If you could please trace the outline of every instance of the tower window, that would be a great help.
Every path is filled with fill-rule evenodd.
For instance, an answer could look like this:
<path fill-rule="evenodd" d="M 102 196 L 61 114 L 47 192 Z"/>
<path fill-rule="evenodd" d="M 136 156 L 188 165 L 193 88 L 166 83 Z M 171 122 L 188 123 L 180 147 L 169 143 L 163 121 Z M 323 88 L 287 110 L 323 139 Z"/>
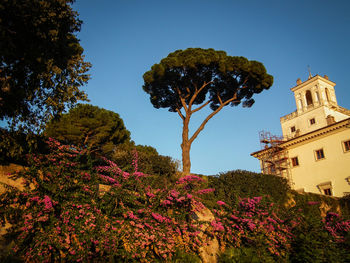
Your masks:
<path fill-rule="evenodd" d="M 296 131 L 295 125 L 294 127 L 293 125 L 290 129 L 292 133 Z"/>
<path fill-rule="evenodd" d="M 315 121 L 315 118 L 313 118 L 309 120 L 311 126 L 312 125 L 316 123 Z"/>
<path fill-rule="evenodd" d="M 330 101 L 330 97 L 328 88 L 325 88 L 326 97 L 327 101 Z"/>
<path fill-rule="evenodd" d="M 312 96 L 310 90 L 307 90 L 305 95 L 306 97 L 306 101 L 308 106 L 313 104 L 313 101 Z"/>
<path fill-rule="evenodd" d="M 292 159 L 291 157 L 292 165 L 293 167 L 298 166 L 299 166 L 299 164 L 298 157 L 293 157 Z"/>
<path fill-rule="evenodd" d="M 320 160 L 325 158 L 324 152 L 323 149 L 318 149 L 320 150 L 316 150 L 315 153 L 316 160 Z"/>

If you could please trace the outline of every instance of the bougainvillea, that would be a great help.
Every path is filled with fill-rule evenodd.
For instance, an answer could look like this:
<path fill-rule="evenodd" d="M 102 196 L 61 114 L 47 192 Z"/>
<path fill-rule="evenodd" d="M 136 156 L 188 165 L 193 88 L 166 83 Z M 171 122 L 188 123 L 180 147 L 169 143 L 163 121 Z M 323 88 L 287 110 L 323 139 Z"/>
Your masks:
<path fill-rule="evenodd" d="M 265 200 L 261 197 L 256 197 L 252 198 L 241 199 L 236 210 L 227 205 L 222 201 L 218 201 L 217 204 L 221 207 L 217 210 L 214 210 L 217 216 L 216 220 L 212 222 L 213 229 L 217 234 L 221 243 L 229 247 L 242 247 L 247 246 L 256 248 L 256 252 L 259 253 L 259 250 L 264 250 L 277 258 L 284 258 L 286 255 L 289 248 L 290 241 L 292 237 L 289 224 L 287 224 L 277 216 L 277 207 L 272 203 Z"/>
<path fill-rule="evenodd" d="M 326 216 L 324 220 L 324 224 L 325 228 L 332 236 L 337 243 L 341 243 L 345 241 L 345 238 L 348 233 L 350 233 L 350 220 L 343 220 L 339 214 L 331 212 L 329 212 Z"/>
<path fill-rule="evenodd" d="M 199 238 L 200 224 L 192 219 L 191 214 L 203 206 L 196 196 L 202 179 L 195 176 L 189 176 L 182 178 L 170 189 L 153 189 L 147 183 L 148 176 L 137 170 L 137 152 L 133 161 L 134 170 L 132 174 L 123 171 L 114 163 L 106 159 L 100 161 L 105 163 L 95 168 L 90 165 L 89 157 L 84 150 L 61 144 L 51 138 L 48 143 L 51 150 L 48 155 L 32 156 L 32 167 L 17 175 L 26 178 L 26 191 L 20 192 L 14 188 L 1 196 L 1 216 L 3 225 L 7 221 L 13 224 L 10 230 L 11 235 L 17 235 L 13 249 L 15 253 L 27 261 L 39 261 L 43 262 L 56 261 L 89 261 L 99 259 L 116 257 L 120 259 L 142 261 L 146 262 L 158 259 L 171 259 L 176 251 L 194 252 L 206 241 Z M 104 188 L 108 188 L 107 192 L 102 192 Z"/>
<path fill-rule="evenodd" d="M 234 209 L 224 200 L 215 200 L 216 208 L 212 210 L 215 217 L 209 222 L 199 222 L 195 214 L 204 208 L 202 200 L 203 195 L 215 191 L 211 188 L 203 189 L 203 178 L 191 174 L 180 178 L 176 183 L 162 187 L 150 187 L 151 176 L 138 171 L 137 152 L 132 163 L 134 168 L 132 173 L 125 172 L 110 160 L 102 158 L 98 166 L 94 167 L 86 150 L 67 145 L 63 145 L 51 138 L 48 142 L 50 150 L 47 155 L 32 155 L 28 157 L 33 165 L 16 175 L 25 178 L 25 191 L 9 188 L 7 192 L 0 196 L 0 219 L 3 226 L 7 223 L 13 224 L 8 230 L 8 237 L 13 241 L 12 252 L 26 262 L 86 262 L 107 260 L 111 261 L 138 262 L 171 261 L 178 255 L 189 255 L 193 259 L 203 245 L 207 244 L 212 238 L 218 238 L 222 251 L 229 248 L 236 252 L 235 261 L 254 251 L 260 260 L 265 257 L 279 262 L 288 260 L 288 253 L 299 251 L 292 248 L 295 232 L 304 228 L 299 226 L 305 223 L 300 213 L 286 214 L 280 213 L 279 206 L 272 203 L 267 197 L 242 198 Z M 322 223 L 324 233 L 330 237 L 329 241 L 336 244 L 345 242 L 350 230 L 350 222 L 342 220 L 338 214 L 329 213 Z M 311 203 L 307 205 L 314 208 L 315 204 Z"/>

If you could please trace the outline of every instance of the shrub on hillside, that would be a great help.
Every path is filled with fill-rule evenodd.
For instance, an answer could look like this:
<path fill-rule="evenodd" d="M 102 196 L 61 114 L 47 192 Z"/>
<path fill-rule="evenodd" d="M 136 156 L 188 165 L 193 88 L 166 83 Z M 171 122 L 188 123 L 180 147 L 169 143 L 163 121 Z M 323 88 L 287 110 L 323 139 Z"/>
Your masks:
<path fill-rule="evenodd" d="M 318 253 L 323 246 L 327 250 L 318 257 L 321 261 L 335 259 L 342 263 L 349 259 L 344 252 L 349 250 L 350 221 L 344 221 L 337 215 L 331 214 L 323 221 L 311 211 L 314 207 L 310 204 L 302 209 L 297 207 L 291 212 L 280 211 L 279 206 L 273 199 L 279 200 L 274 192 L 271 197 L 237 198 L 237 204 L 231 197 L 232 206 L 224 201 L 215 201 L 212 205 L 215 218 L 209 222 L 196 221 L 194 214 L 203 208 L 202 202 L 207 194 L 214 194 L 212 188 L 203 189 L 203 183 L 208 183 L 199 176 L 191 175 L 179 178 L 175 183 L 160 187 L 154 187 L 150 184 L 152 176 L 140 172 L 136 151 L 130 172 L 123 171 L 118 165 L 107 159 L 102 159 L 96 168 L 87 151 L 52 140 L 48 141 L 50 150 L 47 155 L 31 155 L 31 166 L 19 174 L 26 179 L 26 190 L 21 192 L 13 188 L 0 197 L 0 222 L 3 227 L 8 222 L 12 224 L 7 236 L 12 243 L 12 253 L 6 257 L 0 255 L 0 260 L 15 260 L 14 255 L 27 262 L 76 262 L 106 261 L 117 262 L 198 261 L 198 250 L 212 238 L 218 238 L 222 250 L 227 250 L 220 258 L 224 261 L 241 262 L 257 260 L 261 262 L 282 262 L 291 259 L 293 263 L 312 255 L 306 249 L 313 245 L 312 253 Z M 253 189 L 247 186 L 245 196 L 253 193 Z M 305 209 L 310 209 L 310 214 L 303 214 Z M 240 188 L 234 188 L 237 195 Z M 226 179 L 231 182 L 233 176 Z M 229 192 L 226 185 L 222 187 Z"/>
<path fill-rule="evenodd" d="M 57 141 L 49 140 L 50 152 L 46 155 L 32 156 L 32 167 L 18 175 L 27 179 L 27 190 L 22 192 L 12 189 L 1 196 L 0 215 L 2 225 L 9 221 L 12 225 L 7 236 L 14 242 L 13 252 L 27 261 L 47 262 L 52 261 L 83 261 L 118 260 L 147 262 L 172 258 L 174 254 L 178 257 L 191 257 L 193 250 L 197 252 L 203 241 L 199 238 L 200 224 L 192 220 L 191 214 L 202 206 L 195 194 L 203 179 L 195 176 L 183 177 L 170 188 L 153 188 L 146 184 L 148 176 L 138 171 L 137 158 L 133 162 L 134 171 L 130 173 L 123 171 L 114 163 L 105 159 L 105 165 L 95 168 L 91 166 L 90 156 L 79 148 L 61 144 Z M 29 188 L 30 184 L 35 186 L 34 191 Z M 107 188 L 107 193 L 101 190 Z"/>
<path fill-rule="evenodd" d="M 293 228 L 292 232 L 293 236 L 290 253 L 290 262 L 350 262 L 350 255 L 348 252 L 350 248 L 349 236 L 350 232 L 350 221 L 342 219 L 339 215 L 333 212 L 327 213 L 326 217 L 322 218 L 320 214 L 319 205 L 319 201 L 309 201 L 301 207 L 298 205 L 288 212 L 290 217 L 298 218 L 299 223 Z"/>
<path fill-rule="evenodd" d="M 212 176 L 208 178 L 208 188 L 214 188 L 216 191 L 206 197 L 206 202 L 210 207 L 214 204 L 213 200 L 222 200 L 231 206 L 235 206 L 238 202 L 240 198 L 245 198 L 259 196 L 269 196 L 270 200 L 281 205 L 287 201 L 290 188 L 286 179 L 277 176 L 271 175 L 260 174 L 252 172 L 240 170 L 236 170 L 223 173 L 221 173 L 217 176 Z"/>
<path fill-rule="evenodd" d="M 214 231 L 216 231 L 220 242 L 229 248 L 235 248 L 223 256 L 225 262 L 229 256 L 236 260 L 245 258 L 245 257 L 257 260 L 260 260 L 256 262 L 267 262 L 273 259 L 279 262 L 287 259 L 292 237 L 291 232 L 296 222 L 283 219 L 279 216 L 278 206 L 271 202 L 266 198 L 258 197 L 241 199 L 236 209 L 234 209 L 222 201 L 217 202 L 220 207 L 214 210 L 217 218 L 213 225 Z M 247 253 L 252 249 L 254 250 L 254 254 Z"/>
<path fill-rule="evenodd" d="M 43 153 L 47 151 L 46 146 L 44 138 L 42 136 L 29 133 L 25 133 L 20 131 L 10 131 L 0 127 L 0 164 L 5 164 L 14 163 L 24 165 L 28 165 L 26 155 L 35 152 L 39 152 Z"/>
<path fill-rule="evenodd" d="M 111 160 L 118 164 L 119 167 L 125 171 L 132 172 L 133 168 L 130 162 L 133 158 L 134 152 L 137 151 L 138 155 L 138 165 L 140 170 L 147 174 L 164 177 L 169 179 L 174 176 L 178 169 L 178 165 L 172 158 L 168 156 L 164 156 L 159 154 L 156 149 L 150 146 L 139 145 L 135 145 L 131 143 L 119 145 L 116 149 L 113 155 L 112 154 Z"/>

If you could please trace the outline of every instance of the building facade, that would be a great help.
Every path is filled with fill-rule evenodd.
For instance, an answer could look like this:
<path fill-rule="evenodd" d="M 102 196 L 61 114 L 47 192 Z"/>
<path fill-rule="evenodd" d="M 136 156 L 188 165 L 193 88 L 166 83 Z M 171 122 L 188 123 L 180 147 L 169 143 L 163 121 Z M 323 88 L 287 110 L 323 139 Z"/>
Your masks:
<path fill-rule="evenodd" d="M 277 137 L 265 132 L 260 132 L 260 141 L 264 149 L 250 154 L 259 159 L 262 173 L 279 175 L 288 179 L 291 187 L 296 190 L 336 196 L 340 197 L 350 193 L 350 111 L 338 105 L 334 89 L 335 83 L 329 80 L 327 76 L 322 77 L 318 75 L 314 76 L 310 75 L 307 81 L 297 80 L 297 85 L 290 89 L 293 91 L 297 109 L 296 111 L 280 118 L 281 125 L 283 136 Z"/>

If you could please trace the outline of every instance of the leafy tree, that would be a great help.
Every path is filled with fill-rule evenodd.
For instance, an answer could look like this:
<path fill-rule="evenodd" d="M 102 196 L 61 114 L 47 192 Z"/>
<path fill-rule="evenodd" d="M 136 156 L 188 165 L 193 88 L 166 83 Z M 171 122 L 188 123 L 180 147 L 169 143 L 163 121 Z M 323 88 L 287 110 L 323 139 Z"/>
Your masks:
<path fill-rule="evenodd" d="M 182 151 L 183 173 L 189 173 L 191 168 L 190 155 L 190 149 L 193 142 L 198 135 L 204 128 L 207 122 L 224 107 L 228 105 L 233 106 L 238 106 L 242 101 L 243 107 L 250 107 L 255 102 L 252 98 L 253 94 L 259 93 L 265 89 L 269 89 L 273 82 L 273 77 L 267 73 L 265 68 L 262 63 L 255 61 L 250 61 L 243 57 L 233 57 L 229 56 L 223 51 L 216 51 L 212 49 L 189 48 L 185 50 L 178 50 L 170 54 L 165 58 L 161 60 L 159 64 L 154 64 L 151 69 L 144 74 L 144 83 L 143 88 L 150 96 L 151 102 L 155 108 L 169 108 L 169 112 L 177 112 L 183 122 L 182 141 L 181 147 Z M 196 131 L 189 138 L 189 125 L 192 115 L 197 112 L 206 107 L 210 107 L 212 111 L 203 121 Z"/>
<path fill-rule="evenodd" d="M 27 154 L 35 152 L 38 153 L 45 153 L 47 149 L 45 139 L 42 135 L 28 134 L 19 131 L 7 130 L 0 127 L 0 164 L 4 164 L 13 163 L 24 165 L 28 165 L 27 160 Z"/>
<path fill-rule="evenodd" d="M 71 109 L 68 113 L 64 114 L 57 120 L 53 120 L 49 122 L 46 128 L 45 133 L 46 136 L 52 137 L 67 143 L 82 147 L 86 147 L 91 151 L 100 151 L 107 156 L 111 155 L 116 145 L 121 144 L 130 140 L 130 132 L 126 129 L 122 120 L 117 113 L 88 104 L 78 104 L 75 108 Z"/>
<path fill-rule="evenodd" d="M 82 21 L 78 19 L 78 14 L 70 8 L 74 0 L 30 0 L 1 0 L 0 6 L 0 119 L 9 121 L 14 128 L 24 127 L 28 130 L 39 132 L 50 118 L 62 112 L 66 106 L 70 107 L 80 100 L 87 100 L 86 94 L 79 88 L 89 80 L 87 72 L 91 65 L 84 61 L 83 50 L 75 33 L 80 32 Z"/>

